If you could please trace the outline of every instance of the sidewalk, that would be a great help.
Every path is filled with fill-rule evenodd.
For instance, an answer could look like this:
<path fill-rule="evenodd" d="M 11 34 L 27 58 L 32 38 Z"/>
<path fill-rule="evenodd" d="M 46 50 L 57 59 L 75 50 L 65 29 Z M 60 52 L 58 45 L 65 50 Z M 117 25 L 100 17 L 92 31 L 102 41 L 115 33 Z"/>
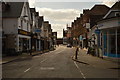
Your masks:
<path fill-rule="evenodd" d="M 40 54 L 44 53 L 42 51 L 38 51 L 36 52 L 32 52 L 32 55 L 29 54 L 31 53 L 22 53 L 21 55 L 13 56 L 7 56 L 2 58 L 2 61 L 0 61 L 0 64 L 4 64 L 21 58 L 26 58 L 30 57 Z M 44 52 L 46 52 L 45 50 Z"/>
<path fill-rule="evenodd" d="M 103 56 L 103 59 L 106 60 L 118 63 L 120 63 L 120 59 L 119 58 L 115 58 L 111 57 Z M 83 48 L 85 49 L 81 49 L 85 51 L 86 54 L 88 50 L 89 49 Z M 96 55 L 95 57 L 97 57 Z M 98 56 L 98 58 L 99 58 L 99 57 Z"/>
<path fill-rule="evenodd" d="M 105 59 L 107 58 L 102 58 L 104 59 L 94 56 L 90 55 L 86 53 L 86 50 L 82 49 L 80 49 L 78 55 L 78 59 L 75 61 L 82 63 L 90 65 L 94 67 L 105 68 L 111 68 L 115 69 L 113 68 L 118 69 L 118 62 L 114 62 L 110 60 Z M 73 59 L 75 60 L 74 57 Z"/>

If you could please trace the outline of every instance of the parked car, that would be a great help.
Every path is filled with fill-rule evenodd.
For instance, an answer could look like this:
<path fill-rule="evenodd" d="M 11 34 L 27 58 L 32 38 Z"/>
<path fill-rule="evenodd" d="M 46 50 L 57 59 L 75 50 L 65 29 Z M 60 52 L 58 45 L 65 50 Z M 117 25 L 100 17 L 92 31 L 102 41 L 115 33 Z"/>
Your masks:
<path fill-rule="evenodd" d="M 72 47 L 72 45 L 71 44 L 67 44 L 67 47 Z"/>

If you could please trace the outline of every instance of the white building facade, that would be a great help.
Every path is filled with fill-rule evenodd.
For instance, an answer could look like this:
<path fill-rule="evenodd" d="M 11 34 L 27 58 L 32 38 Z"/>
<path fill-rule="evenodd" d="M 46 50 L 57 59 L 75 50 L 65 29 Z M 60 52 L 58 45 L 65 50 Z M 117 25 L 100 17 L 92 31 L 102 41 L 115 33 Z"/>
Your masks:
<path fill-rule="evenodd" d="M 10 10 L 3 12 L 4 13 L 3 16 L 3 30 L 5 37 L 6 35 L 5 40 L 5 47 L 8 51 L 12 49 L 13 50 L 16 52 L 25 52 L 30 50 L 31 48 L 31 38 L 30 33 L 31 29 L 30 31 L 31 18 L 30 13 L 29 6 L 28 2 L 8 2 L 10 3 L 5 3 L 5 5 L 9 5 L 10 6 Z"/>

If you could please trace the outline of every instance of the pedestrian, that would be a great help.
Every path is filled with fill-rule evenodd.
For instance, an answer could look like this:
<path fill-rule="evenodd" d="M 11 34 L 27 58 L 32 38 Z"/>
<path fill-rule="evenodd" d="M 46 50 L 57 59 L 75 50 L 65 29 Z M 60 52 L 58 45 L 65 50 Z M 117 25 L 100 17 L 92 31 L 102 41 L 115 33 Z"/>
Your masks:
<path fill-rule="evenodd" d="M 90 47 L 88 47 L 87 55 L 88 54 L 90 54 Z"/>
<path fill-rule="evenodd" d="M 79 47 L 76 47 L 75 58 L 76 59 L 77 59 L 78 51 L 79 51 Z"/>
<path fill-rule="evenodd" d="M 30 55 L 32 55 L 32 50 L 33 49 L 29 50 Z"/>

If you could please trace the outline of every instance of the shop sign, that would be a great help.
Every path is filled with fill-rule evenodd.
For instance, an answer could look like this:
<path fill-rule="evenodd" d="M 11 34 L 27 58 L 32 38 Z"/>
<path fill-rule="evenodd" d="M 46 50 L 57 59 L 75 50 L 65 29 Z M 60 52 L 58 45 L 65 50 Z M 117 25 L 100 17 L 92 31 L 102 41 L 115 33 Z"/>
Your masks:
<path fill-rule="evenodd" d="M 22 30 L 21 31 L 19 28 L 18 33 L 24 35 L 29 35 L 29 32 Z"/>
<path fill-rule="evenodd" d="M 35 29 L 35 32 L 41 32 L 41 30 L 39 29 Z"/>
<path fill-rule="evenodd" d="M 95 31 L 96 34 L 100 34 L 100 29 L 98 29 L 96 30 Z"/>

